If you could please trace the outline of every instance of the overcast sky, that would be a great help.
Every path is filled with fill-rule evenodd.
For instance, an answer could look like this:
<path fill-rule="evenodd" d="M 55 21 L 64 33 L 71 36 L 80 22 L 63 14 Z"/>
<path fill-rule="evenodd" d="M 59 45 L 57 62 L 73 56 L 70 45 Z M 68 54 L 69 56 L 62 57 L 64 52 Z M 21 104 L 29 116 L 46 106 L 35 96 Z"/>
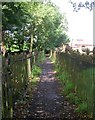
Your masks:
<path fill-rule="evenodd" d="M 90 12 L 88 9 L 83 8 L 80 10 L 78 11 L 80 12 L 73 12 L 73 8 L 71 4 L 68 2 L 70 0 L 52 0 L 56 5 L 60 7 L 60 11 L 63 12 L 67 13 L 66 14 L 67 19 L 68 21 L 68 25 L 69 31 L 68 33 L 71 39 L 84 39 L 86 43 L 90 44 L 93 43 L 93 11 Z M 83 3 L 87 0 L 72 0 L 73 2 L 82 1 Z"/>

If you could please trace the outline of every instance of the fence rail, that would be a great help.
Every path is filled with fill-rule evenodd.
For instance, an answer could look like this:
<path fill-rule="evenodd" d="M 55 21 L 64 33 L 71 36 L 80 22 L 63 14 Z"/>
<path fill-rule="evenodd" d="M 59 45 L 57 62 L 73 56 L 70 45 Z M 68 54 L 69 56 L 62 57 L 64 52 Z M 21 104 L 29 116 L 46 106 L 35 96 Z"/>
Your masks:
<path fill-rule="evenodd" d="M 2 74 L 2 118 L 11 118 L 13 117 L 13 113 L 14 105 L 15 101 L 17 100 L 24 90 L 26 90 L 29 81 L 28 80 L 28 73 L 27 68 L 28 64 L 27 60 L 30 59 L 31 63 L 31 67 L 32 69 L 33 61 L 34 58 L 32 54 L 15 54 L 13 55 L 8 55 L 7 57 L 3 57 L 2 60 L 2 69 L 3 67 Z"/>

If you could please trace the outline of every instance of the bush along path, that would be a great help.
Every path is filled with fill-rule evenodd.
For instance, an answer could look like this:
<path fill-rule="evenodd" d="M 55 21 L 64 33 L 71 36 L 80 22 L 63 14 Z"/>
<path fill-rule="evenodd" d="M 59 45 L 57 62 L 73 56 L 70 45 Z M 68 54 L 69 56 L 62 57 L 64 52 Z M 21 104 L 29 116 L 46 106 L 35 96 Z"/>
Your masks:
<path fill-rule="evenodd" d="M 30 118 L 37 119 L 46 119 L 48 118 L 56 120 L 63 119 L 81 120 L 75 112 L 75 105 L 70 104 L 65 98 L 65 96 L 61 95 L 61 85 L 59 81 L 55 78 L 55 72 L 53 70 L 54 67 L 52 62 L 51 62 L 49 58 L 47 58 L 44 63 L 43 63 L 39 66 L 42 68 L 42 72 L 40 76 L 40 79 L 37 85 L 34 90 L 33 90 L 29 93 L 27 90 L 25 95 L 25 92 L 21 100 L 21 101 L 23 101 L 18 104 L 15 103 L 14 112 L 14 118 L 18 119 L 21 118 L 32 119 Z"/>

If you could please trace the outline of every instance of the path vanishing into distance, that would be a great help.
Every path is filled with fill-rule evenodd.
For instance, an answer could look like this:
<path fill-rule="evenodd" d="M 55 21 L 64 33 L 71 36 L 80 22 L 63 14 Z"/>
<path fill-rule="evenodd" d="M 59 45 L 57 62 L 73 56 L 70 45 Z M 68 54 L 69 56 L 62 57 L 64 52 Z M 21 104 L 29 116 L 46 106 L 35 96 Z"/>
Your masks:
<path fill-rule="evenodd" d="M 32 93 L 33 95 L 31 100 L 29 104 L 28 102 L 25 107 L 21 109 L 22 111 L 26 111 L 26 113 L 20 111 L 20 109 L 18 106 L 19 112 L 16 112 L 16 118 L 22 118 L 23 116 L 28 119 L 32 119 L 32 118 L 36 120 L 37 119 L 46 119 L 48 118 L 56 120 L 66 119 L 66 118 L 71 120 L 80 120 L 77 116 L 74 111 L 75 106 L 70 104 L 65 98 L 64 96 L 60 94 L 61 92 L 61 86 L 60 81 L 58 81 L 55 77 L 54 66 L 50 59 L 48 58 L 46 58 L 45 62 L 40 65 L 42 69 L 42 74 L 40 76 L 40 80 L 37 87 L 33 93 Z"/>

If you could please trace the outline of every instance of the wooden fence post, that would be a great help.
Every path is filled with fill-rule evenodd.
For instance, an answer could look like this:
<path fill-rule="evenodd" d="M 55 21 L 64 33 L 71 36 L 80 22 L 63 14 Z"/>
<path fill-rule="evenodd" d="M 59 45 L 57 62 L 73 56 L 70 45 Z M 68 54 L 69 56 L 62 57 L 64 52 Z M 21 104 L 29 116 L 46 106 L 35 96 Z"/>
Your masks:
<path fill-rule="evenodd" d="M 2 56 L 0 54 L 0 120 L 2 117 Z"/>
<path fill-rule="evenodd" d="M 94 67 L 93 69 L 93 75 L 92 73 L 93 77 L 93 120 L 95 120 L 95 76 Z"/>
<path fill-rule="evenodd" d="M 29 80 L 28 83 L 28 90 L 31 91 L 31 72 L 32 74 L 31 70 L 32 72 L 31 67 L 31 59 L 30 58 L 31 54 L 28 54 L 27 57 L 27 68 L 28 80 Z"/>

